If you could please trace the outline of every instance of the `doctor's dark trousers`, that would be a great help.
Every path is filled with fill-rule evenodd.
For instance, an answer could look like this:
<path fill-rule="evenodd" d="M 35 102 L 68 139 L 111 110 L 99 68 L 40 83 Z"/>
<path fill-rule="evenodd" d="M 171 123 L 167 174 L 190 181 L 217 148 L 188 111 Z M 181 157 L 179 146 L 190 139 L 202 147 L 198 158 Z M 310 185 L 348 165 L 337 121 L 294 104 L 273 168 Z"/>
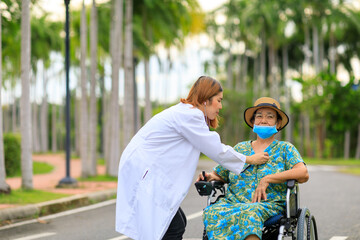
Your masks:
<path fill-rule="evenodd" d="M 181 240 L 183 235 L 185 231 L 185 228 L 187 223 L 186 216 L 180 207 L 177 212 L 171 222 L 167 231 L 162 239 L 163 240 Z"/>

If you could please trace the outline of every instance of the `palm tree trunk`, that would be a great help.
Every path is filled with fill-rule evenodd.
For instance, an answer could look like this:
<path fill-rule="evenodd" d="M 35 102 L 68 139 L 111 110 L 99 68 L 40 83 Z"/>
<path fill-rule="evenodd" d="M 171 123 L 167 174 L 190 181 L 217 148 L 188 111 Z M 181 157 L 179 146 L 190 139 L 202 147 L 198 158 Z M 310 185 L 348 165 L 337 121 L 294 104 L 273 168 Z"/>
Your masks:
<path fill-rule="evenodd" d="M 259 94 L 262 96 L 266 95 L 265 94 L 266 72 L 266 34 L 264 29 L 263 28 L 261 35 L 261 45 L 260 62 L 260 70 L 259 89 Z"/>
<path fill-rule="evenodd" d="M 360 122 L 358 125 L 358 130 L 357 145 L 356 150 L 355 159 L 360 159 Z"/>
<path fill-rule="evenodd" d="M 232 63 L 233 61 L 232 60 L 233 58 L 230 50 L 231 46 L 230 46 L 228 51 L 228 55 L 227 70 L 227 79 L 226 86 L 228 89 L 232 89 L 233 85 L 233 80 Z"/>
<path fill-rule="evenodd" d="M 31 123 L 31 116 L 30 93 L 30 55 L 31 51 L 30 38 L 30 0 L 23 0 L 22 4 L 21 31 L 21 82 L 22 80 L 21 88 L 22 88 L 20 113 L 21 117 L 20 119 L 21 125 L 21 161 L 22 183 L 22 189 L 33 189 L 33 183 L 32 158 Z"/>
<path fill-rule="evenodd" d="M 3 193 L 10 193 L 11 190 L 9 185 L 6 182 L 6 178 L 5 163 L 4 154 L 3 133 L 3 129 L 2 114 L 3 116 L 2 110 L 2 106 L 1 102 L 2 96 L 2 49 L 2 26 L 1 28 L 2 12 L 0 8 L 0 194 Z M 0 0 L 0 4 L 1 4 L 1 0 Z"/>
<path fill-rule="evenodd" d="M 311 55 L 310 46 L 310 36 L 309 29 L 306 21 L 304 24 L 304 38 L 305 44 L 304 49 L 305 63 L 304 61 L 305 66 L 304 67 L 303 72 L 304 74 L 304 71 L 307 76 L 309 73 L 311 63 L 310 60 Z"/>
<path fill-rule="evenodd" d="M 122 38 L 123 12 L 123 0 L 114 0 L 114 9 L 113 14 L 110 41 L 110 50 L 112 57 L 112 78 L 110 110 L 109 114 L 110 118 L 110 130 L 109 128 L 110 136 L 110 142 L 109 160 L 106 167 L 107 174 L 111 176 L 117 176 L 117 172 L 118 164 L 120 157 L 120 145 L 119 136 L 120 132 L 119 113 L 119 72 L 121 64 L 122 48 L 123 50 L 122 43 L 123 43 Z"/>
<path fill-rule="evenodd" d="M 152 109 L 150 97 L 150 82 L 149 63 L 149 59 L 145 59 L 144 61 L 145 85 L 145 115 L 144 113 L 145 119 L 145 124 L 152 116 Z"/>
<path fill-rule="evenodd" d="M 41 151 L 43 152 L 47 152 L 48 150 L 48 109 L 47 90 L 47 84 L 48 80 L 46 74 L 45 65 L 44 63 L 43 76 L 43 98 L 41 107 L 40 122 L 41 122 L 40 126 L 41 138 L 40 136 L 41 144 Z"/>
<path fill-rule="evenodd" d="M 320 31 L 319 38 L 319 63 L 320 71 L 322 71 L 324 67 L 323 68 L 324 56 L 324 36 L 322 34 L 322 28 L 320 25 L 320 28 L 319 33 Z"/>
<path fill-rule="evenodd" d="M 96 99 L 96 87 L 97 65 L 97 41 L 98 43 L 97 36 L 98 31 L 97 22 L 97 13 L 96 4 L 95 0 L 93 1 L 91 12 L 90 33 L 90 38 L 91 60 L 91 74 L 90 78 L 91 82 L 90 97 L 90 109 L 89 140 L 89 162 L 90 160 L 89 171 L 90 175 L 95 176 L 96 174 L 96 161 L 97 157 L 96 155 L 97 145 L 96 147 L 97 139 L 97 122 Z"/>
<path fill-rule="evenodd" d="M 56 119 L 57 119 L 56 117 L 57 109 L 56 111 L 56 106 L 54 103 L 52 106 L 52 151 L 53 153 L 57 152 L 57 130 L 56 132 L 57 127 L 56 124 L 57 126 Z"/>
<path fill-rule="evenodd" d="M 268 50 L 269 64 L 269 78 L 270 92 L 270 96 L 274 97 L 275 98 L 279 98 L 279 93 L 278 91 L 279 87 L 277 82 L 276 69 L 276 51 L 273 45 L 269 44 Z"/>
<path fill-rule="evenodd" d="M 75 132 L 74 141 L 74 147 L 76 155 L 81 156 L 81 137 L 80 122 L 81 114 L 80 110 L 81 106 L 81 97 L 80 99 L 77 92 L 75 92 L 74 97 L 74 110 L 75 108 L 74 115 L 74 128 Z M 77 86 L 76 89 L 79 89 L 80 87 L 80 82 L 77 82 Z"/>
<path fill-rule="evenodd" d="M 336 42 L 334 34 L 334 29 L 333 31 L 334 26 L 332 25 L 330 25 L 329 42 L 329 52 L 330 68 L 330 72 L 331 74 L 335 74 L 336 70 Z"/>
<path fill-rule="evenodd" d="M 242 69 L 241 72 L 241 82 L 240 86 L 242 94 L 243 93 L 245 93 L 247 85 L 248 66 L 248 58 L 244 53 L 242 56 L 243 61 L 242 59 L 241 63 L 242 61 L 242 65 L 238 67 Z"/>
<path fill-rule="evenodd" d="M 152 107 L 150 97 L 150 57 L 148 56 L 144 58 L 144 66 L 145 86 L 145 100 L 144 119 L 144 123 L 146 123 L 152 116 Z M 153 41 L 151 28 L 147 25 L 148 16 L 147 11 L 143 11 L 143 19 L 142 23 L 144 36 L 148 41 L 151 47 L 153 45 Z"/>
<path fill-rule="evenodd" d="M 291 99 L 291 93 L 290 88 L 288 85 L 288 80 L 287 75 L 289 62 L 288 59 L 288 50 L 287 45 L 283 45 L 282 49 L 283 69 L 283 81 L 285 93 L 285 111 L 290 117 L 291 115 L 290 107 Z M 291 120 L 288 125 L 285 129 L 286 138 L 285 136 L 286 141 L 291 142 L 292 142 L 292 127 L 293 125 Z"/>
<path fill-rule="evenodd" d="M 65 109 L 65 103 L 61 104 L 63 105 L 60 104 L 58 108 L 58 115 L 57 113 L 58 118 L 57 122 L 61 123 L 60 128 L 61 129 L 65 129 L 65 118 L 64 113 Z M 65 150 L 65 145 L 64 147 L 65 141 L 65 135 L 64 131 L 62 131 L 59 137 L 59 150 Z"/>
<path fill-rule="evenodd" d="M 12 122 L 12 132 L 16 132 L 18 131 L 17 120 L 17 102 L 15 94 L 15 90 L 13 86 L 11 89 L 11 93 L 13 101 L 12 108 L 12 118 L 11 116 Z"/>
<path fill-rule="evenodd" d="M 81 77 L 81 108 L 80 123 L 81 121 L 80 128 L 81 126 L 80 133 L 80 151 L 82 170 L 82 177 L 87 178 L 90 174 L 88 159 L 88 113 L 87 94 L 87 71 L 86 67 L 87 37 L 86 11 L 85 6 L 85 0 L 83 0 L 82 6 L 81 17 L 81 35 L 80 39 L 81 43 L 81 55 L 80 59 Z"/>
<path fill-rule="evenodd" d="M 319 34 L 318 29 L 316 25 L 314 25 L 313 28 L 313 59 L 315 67 L 316 74 L 320 73 L 321 69 L 320 65 L 319 50 Z"/>
<path fill-rule="evenodd" d="M 124 104 L 123 108 L 124 110 L 123 119 L 124 129 L 124 147 L 129 143 L 135 132 L 135 111 L 134 90 L 133 57 L 133 34 L 132 30 L 133 28 L 132 24 L 133 14 L 133 0 L 126 0 L 125 34 L 124 57 L 124 72 L 125 76 L 124 79 L 125 83 L 124 92 Z"/>
<path fill-rule="evenodd" d="M 238 54 L 235 61 L 236 61 L 236 66 L 238 70 L 236 75 L 235 86 L 235 90 L 239 92 L 244 90 L 245 89 L 241 89 L 241 82 L 243 81 L 242 76 L 242 55 Z"/>
<path fill-rule="evenodd" d="M 32 104 L 32 110 L 33 108 L 32 117 L 32 131 L 33 147 L 33 151 L 36 152 L 40 152 L 40 142 L 39 133 L 38 128 L 39 130 L 38 113 L 38 106 L 35 100 L 35 96 L 37 95 L 36 90 L 37 81 L 37 77 L 34 77 L 34 83 L 33 90 L 32 90 L 34 98 L 34 102 Z"/>
<path fill-rule="evenodd" d="M 314 157 L 313 152 L 311 147 L 311 143 L 310 126 L 310 118 L 308 114 L 306 113 L 305 112 L 304 119 L 304 129 L 305 145 L 306 155 L 309 157 Z"/>
<path fill-rule="evenodd" d="M 344 159 L 349 159 L 350 155 L 350 136 L 351 138 L 350 130 L 346 130 L 345 133 L 344 149 Z"/>
<path fill-rule="evenodd" d="M 254 79 L 253 86 L 253 97 L 252 102 L 256 102 L 254 101 L 258 98 L 260 91 L 260 85 L 261 77 L 259 73 L 260 73 L 260 61 L 260 57 L 258 54 L 255 59 L 254 57 L 254 61 L 253 78 Z"/>
<path fill-rule="evenodd" d="M 110 126 L 109 109 L 110 111 L 109 104 L 110 103 L 108 94 L 105 89 L 104 82 L 104 78 L 101 83 L 102 101 L 103 122 L 102 126 L 103 128 L 102 132 L 103 144 L 102 150 L 103 148 L 103 158 L 107 161 L 109 160 L 110 152 L 110 131 L 109 133 Z"/>

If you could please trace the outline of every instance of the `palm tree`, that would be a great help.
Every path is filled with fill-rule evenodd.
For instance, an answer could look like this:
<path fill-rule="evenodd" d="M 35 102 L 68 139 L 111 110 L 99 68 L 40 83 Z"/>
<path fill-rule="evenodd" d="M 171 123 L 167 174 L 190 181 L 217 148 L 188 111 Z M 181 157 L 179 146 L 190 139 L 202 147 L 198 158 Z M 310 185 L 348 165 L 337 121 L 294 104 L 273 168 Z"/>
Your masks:
<path fill-rule="evenodd" d="M 135 112 L 135 108 L 134 93 L 134 87 L 133 58 L 133 0 L 126 0 L 125 23 L 124 61 L 124 72 L 125 76 L 124 78 L 125 82 L 124 93 L 123 118 L 123 131 L 124 147 L 129 143 L 131 139 L 135 132 L 135 117 L 134 119 Z"/>
<path fill-rule="evenodd" d="M 41 151 L 43 152 L 47 152 L 48 150 L 48 103 L 47 86 L 48 82 L 47 73 L 44 61 L 43 62 L 43 97 L 41 105 L 40 114 L 40 129 Z"/>
<path fill-rule="evenodd" d="M 2 120 L 2 107 L 0 107 L 0 193 L 8 193 L 11 191 L 10 187 L 6 182 L 6 178 L 5 163 L 4 154 L 3 135 L 3 130 L 2 125 L 3 127 Z M 2 16 L 1 7 L 0 9 L 0 106 L 2 106 L 1 101 L 2 95 L 1 97 L 2 87 L 2 38 L 2 33 L 1 22 Z M 1 0 L 0 3 L 1 5 Z"/>
<path fill-rule="evenodd" d="M 91 11 L 90 34 L 90 47 L 91 57 L 90 82 L 91 86 L 90 97 L 90 105 L 89 140 L 89 172 L 92 176 L 96 175 L 96 155 L 97 149 L 96 145 L 97 141 L 97 127 L 96 94 L 95 89 L 96 91 L 97 64 L 97 46 L 98 42 L 97 37 L 98 33 L 97 20 L 98 22 L 97 13 L 96 1 L 93 0 Z"/>
<path fill-rule="evenodd" d="M 87 71 L 86 67 L 87 37 L 86 11 L 85 6 L 85 1 L 83 0 L 82 6 L 81 17 L 80 35 L 81 49 L 80 65 L 81 71 L 81 108 L 80 123 L 81 121 L 80 128 L 80 151 L 82 167 L 82 177 L 89 177 L 90 173 L 88 161 L 88 126 L 87 93 Z"/>
<path fill-rule="evenodd" d="M 21 86 L 22 90 L 21 99 L 20 111 L 21 119 L 20 117 L 21 129 L 21 160 L 22 182 L 22 189 L 33 189 L 33 183 L 32 176 L 33 178 L 32 163 L 31 122 L 31 116 L 30 93 L 30 55 L 31 51 L 30 38 L 31 34 L 30 29 L 30 0 L 22 0 L 21 21 Z"/>
<path fill-rule="evenodd" d="M 110 144 L 109 159 L 107 163 L 107 173 L 111 176 L 117 176 L 117 170 L 118 164 L 120 157 L 120 145 L 119 136 L 120 132 L 119 115 L 119 72 L 121 64 L 121 59 L 123 48 L 122 34 L 123 12 L 123 0 L 115 0 L 111 24 L 112 24 L 111 30 L 110 41 L 110 51 L 112 58 L 112 77 L 111 96 L 110 109 L 109 113 L 110 117 L 110 138 L 109 142 Z"/>

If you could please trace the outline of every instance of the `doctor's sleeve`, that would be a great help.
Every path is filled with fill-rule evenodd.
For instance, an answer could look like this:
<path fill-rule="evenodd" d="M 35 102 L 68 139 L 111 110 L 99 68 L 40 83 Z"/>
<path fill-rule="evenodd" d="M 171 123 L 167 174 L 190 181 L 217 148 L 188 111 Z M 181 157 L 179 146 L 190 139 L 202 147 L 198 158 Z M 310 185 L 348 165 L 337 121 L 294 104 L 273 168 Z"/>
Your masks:
<path fill-rule="evenodd" d="M 203 116 L 199 115 L 194 115 L 191 121 L 187 121 L 186 124 L 179 124 L 180 134 L 185 138 L 196 148 L 201 152 L 227 169 L 237 174 L 240 174 L 246 161 L 246 156 L 242 154 L 237 152 L 230 146 L 222 144 L 218 132 L 210 131 L 204 120 Z"/>

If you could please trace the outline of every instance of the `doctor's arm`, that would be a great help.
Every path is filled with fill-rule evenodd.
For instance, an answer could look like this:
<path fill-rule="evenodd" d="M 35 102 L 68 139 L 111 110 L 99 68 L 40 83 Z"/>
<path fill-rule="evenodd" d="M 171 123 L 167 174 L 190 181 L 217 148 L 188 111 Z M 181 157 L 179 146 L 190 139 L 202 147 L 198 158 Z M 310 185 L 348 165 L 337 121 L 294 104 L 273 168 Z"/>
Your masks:
<path fill-rule="evenodd" d="M 191 119 L 187 119 L 186 124 L 179 123 L 177 128 L 181 135 L 182 135 L 195 147 L 210 158 L 226 168 L 231 171 L 238 174 L 240 173 L 242 169 L 245 162 L 251 164 L 262 164 L 268 161 L 269 157 L 267 153 L 259 153 L 249 157 L 244 155 L 237 152 L 230 146 L 222 144 L 220 137 L 218 133 L 214 131 L 210 131 L 204 120 L 204 116 L 202 114 L 194 114 Z"/>

